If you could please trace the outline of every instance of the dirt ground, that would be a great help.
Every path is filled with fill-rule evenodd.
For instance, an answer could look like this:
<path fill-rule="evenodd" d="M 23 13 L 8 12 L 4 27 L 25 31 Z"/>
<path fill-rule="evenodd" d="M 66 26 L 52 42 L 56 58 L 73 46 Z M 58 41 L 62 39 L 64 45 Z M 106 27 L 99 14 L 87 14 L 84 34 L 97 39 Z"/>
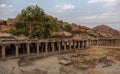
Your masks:
<path fill-rule="evenodd" d="M 66 66 L 62 67 L 67 70 L 65 71 L 64 69 L 64 73 L 67 74 L 71 74 L 69 73 L 74 74 L 120 74 L 120 49 L 119 47 L 94 47 L 84 50 L 80 51 L 76 51 L 76 52 L 69 54 L 65 55 L 60 57 L 60 59 L 66 59 L 64 60 L 68 59 L 73 62 L 73 64 Z M 71 71 L 73 72 L 70 72 Z"/>
<path fill-rule="evenodd" d="M 119 48 L 109 47 L 111 48 L 105 47 L 93 47 L 88 49 L 72 52 L 67 54 L 57 55 L 52 56 L 40 59 L 33 60 L 29 60 L 32 62 L 28 65 L 24 66 L 19 66 L 18 64 L 18 60 L 20 59 L 11 59 L 4 61 L 0 61 L 0 74 L 119 74 L 120 72 L 120 48 L 118 47 Z M 73 62 L 67 65 L 64 65 L 59 63 L 60 60 L 70 61 Z"/>
<path fill-rule="evenodd" d="M 15 74 L 34 74 L 36 73 L 31 73 L 32 70 L 37 70 L 38 69 L 42 71 L 44 71 L 48 73 L 49 71 L 49 74 L 60 74 L 58 73 L 59 71 L 60 66 L 57 58 L 58 57 L 51 56 L 53 57 L 50 57 L 43 59 L 36 60 L 32 62 L 33 63 L 27 66 L 25 66 L 19 67 L 17 61 L 18 63 L 18 59 L 12 59 L 4 61 L 1 61 L 0 64 L 1 67 L 4 67 L 7 73 L 6 74 L 14 73 Z M 12 71 L 13 67 L 14 69 L 12 73 Z M 40 74 L 42 74 L 41 72 Z"/>

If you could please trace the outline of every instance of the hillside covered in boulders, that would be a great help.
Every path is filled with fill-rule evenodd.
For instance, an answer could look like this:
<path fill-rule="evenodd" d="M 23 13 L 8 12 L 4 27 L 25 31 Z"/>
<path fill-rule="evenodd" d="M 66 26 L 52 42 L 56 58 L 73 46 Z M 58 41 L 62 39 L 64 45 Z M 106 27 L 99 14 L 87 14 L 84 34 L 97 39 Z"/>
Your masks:
<path fill-rule="evenodd" d="M 67 22 L 63 22 L 63 21 L 57 19 L 57 23 L 61 24 L 60 25 L 60 29 L 59 31 L 52 34 L 51 38 L 75 38 L 84 39 L 99 38 L 103 38 L 114 37 L 118 37 L 120 36 L 120 32 L 119 31 L 112 28 L 106 25 L 99 25 L 95 27 L 92 29 L 88 27 L 80 25 L 73 23 L 71 24 Z M 10 33 L 8 32 L 11 27 L 13 27 L 14 21 L 16 19 L 14 19 L 10 21 L 8 21 L 9 19 L 7 21 L 3 20 L 3 22 L 1 19 L 0 23 L 1 21 L 0 26 L 0 32 L 2 33 L 6 32 L 4 33 Z M 55 17 L 49 16 L 53 18 Z M 22 37 L 25 38 L 27 37 Z M 19 38 L 18 36 L 17 38 Z M 2 23 L 4 24 L 1 24 Z M 9 23 L 11 24 L 8 24 Z"/>
<path fill-rule="evenodd" d="M 111 26 L 103 25 L 99 25 L 95 27 L 94 26 L 93 30 L 96 30 L 101 32 L 105 34 L 109 37 L 119 37 L 120 35 L 120 31 L 117 30 L 110 27 Z"/>

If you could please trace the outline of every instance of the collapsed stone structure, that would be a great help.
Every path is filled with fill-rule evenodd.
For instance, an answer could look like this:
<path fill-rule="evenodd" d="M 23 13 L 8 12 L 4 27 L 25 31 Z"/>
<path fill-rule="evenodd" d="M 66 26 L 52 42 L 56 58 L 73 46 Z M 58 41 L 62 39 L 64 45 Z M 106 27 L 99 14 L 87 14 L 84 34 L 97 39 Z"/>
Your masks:
<path fill-rule="evenodd" d="M 104 38 L 100 39 L 82 39 L 84 40 L 80 39 L 61 39 L 53 40 L 49 39 L 37 40 L 1 40 L 0 43 L 0 59 L 4 59 L 12 57 L 16 57 L 17 58 L 23 56 L 29 56 L 34 55 L 40 57 L 38 56 L 44 55 L 46 56 L 50 54 L 60 53 L 69 51 L 73 51 L 88 48 L 86 47 L 97 46 L 115 46 L 120 45 L 120 38 L 109 38 L 107 39 Z"/>

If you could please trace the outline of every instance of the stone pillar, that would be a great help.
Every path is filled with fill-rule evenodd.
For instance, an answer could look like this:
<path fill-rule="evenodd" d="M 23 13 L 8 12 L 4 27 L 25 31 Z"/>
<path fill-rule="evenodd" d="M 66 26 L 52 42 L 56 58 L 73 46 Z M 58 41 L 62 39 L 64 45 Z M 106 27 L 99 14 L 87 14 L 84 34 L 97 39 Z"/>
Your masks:
<path fill-rule="evenodd" d="M 90 46 L 89 45 L 89 41 L 87 39 L 86 43 L 86 47 Z"/>
<path fill-rule="evenodd" d="M 113 46 L 115 46 L 115 39 L 113 39 Z"/>
<path fill-rule="evenodd" d="M 100 40 L 98 40 L 98 46 L 100 46 Z"/>
<path fill-rule="evenodd" d="M 94 46 L 96 46 L 96 40 L 94 40 Z"/>
<path fill-rule="evenodd" d="M 111 39 L 112 42 L 112 46 L 114 46 L 115 42 L 114 44 L 114 39 Z"/>
<path fill-rule="evenodd" d="M 64 50 L 66 51 L 67 50 L 66 47 L 66 42 L 64 42 Z"/>
<path fill-rule="evenodd" d="M 107 46 L 110 46 L 110 43 L 108 38 L 107 42 Z"/>
<path fill-rule="evenodd" d="M 5 50 L 6 46 L 4 44 L 2 47 L 2 59 L 5 59 L 6 55 L 6 52 L 5 54 L 6 48 Z"/>
<path fill-rule="evenodd" d="M 102 46 L 102 40 L 100 40 L 100 46 Z"/>
<path fill-rule="evenodd" d="M 82 48 L 84 48 L 85 43 L 83 39 L 82 44 Z"/>
<path fill-rule="evenodd" d="M 17 44 L 15 44 L 15 49 L 16 47 L 15 51 L 16 57 L 19 57 L 19 45 Z"/>
<path fill-rule="evenodd" d="M 95 46 L 96 41 L 94 39 L 93 42 L 93 46 Z"/>
<path fill-rule="evenodd" d="M 37 50 L 37 56 L 39 56 L 40 50 L 39 52 L 40 43 L 35 44 L 37 45 L 36 52 Z"/>
<path fill-rule="evenodd" d="M 95 42 L 94 46 L 98 45 L 97 44 L 97 40 L 95 40 Z"/>
<path fill-rule="evenodd" d="M 99 46 L 99 40 L 96 40 L 96 46 Z"/>
<path fill-rule="evenodd" d="M 31 55 L 30 54 L 30 43 L 27 43 L 27 56 Z"/>
<path fill-rule="evenodd" d="M 118 47 L 118 40 L 117 38 L 115 42 L 116 44 Z"/>
<path fill-rule="evenodd" d="M 100 40 L 100 46 L 102 46 L 102 40 Z"/>
<path fill-rule="evenodd" d="M 110 45 L 109 38 L 106 43 L 107 43 L 107 47 L 108 46 Z"/>
<path fill-rule="evenodd" d="M 98 46 L 98 40 L 96 40 L 96 46 Z"/>
<path fill-rule="evenodd" d="M 76 49 L 76 41 L 74 41 L 73 43 L 74 47 L 73 45 L 74 49 Z"/>
<path fill-rule="evenodd" d="M 90 40 L 90 46 L 92 46 L 93 42 L 93 40 Z"/>
<path fill-rule="evenodd" d="M 105 40 L 105 46 L 107 46 L 107 40 Z"/>
<path fill-rule="evenodd" d="M 52 52 L 55 52 L 54 42 L 51 43 L 52 48 Z"/>
<path fill-rule="evenodd" d="M 113 47 L 114 43 L 113 40 L 111 38 L 111 44 Z"/>
<path fill-rule="evenodd" d="M 95 45 L 94 44 L 94 40 L 91 40 L 91 46 Z"/>
<path fill-rule="evenodd" d="M 96 40 L 93 40 L 94 43 L 93 46 L 97 45 L 96 44 Z"/>
<path fill-rule="evenodd" d="M 60 42 L 57 42 L 57 44 L 59 52 L 61 52 Z"/>
<path fill-rule="evenodd" d="M 98 46 L 100 46 L 100 40 L 98 40 Z"/>
<path fill-rule="evenodd" d="M 104 40 L 102 39 L 101 41 L 101 45 L 104 46 Z"/>
<path fill-rule="evenodd" d="M 103 46 L 103 38 L 101 41 L 101 46 Z"/>
<path fill-rule="evenodd" d="M 87 40 L 87 47 L 90 47 L 90 40 Z"/>
<path fill-rule="evenodd" d="M 107 44 L 107 40 L 103 40 L 105 41 L 104 43 L 105 47 Z"/>
<path fill-rule="evenodd" d="M 66 42 L 63 42 L 64 49 L 66 52 Z"/>
<path fill-rule="evenodd" d="M 111 38 L 109 41 L 109 45 L 112 46 L 111 42 Z"/>
<path fill-rule="evenodd" d="M 118 38 L 117 42 L 118 40 L 118 47 L 120 45 L 119 40 Z"/>
<path fill-rule="evenodd" d="M 120 39 L 118 39 L 118 46 L 120 46 Z"/>
<path fill-rule="evenodd" d="M 89 47 L 91 47 L 91 40 L 89 40 Z"/>
<path fill-rule="evenodd" d="M 116 39 L 114 39 L 114 46 L 116 46 Z"/>
<path fill-rule="evenodd" d="M 71 50 L 71 42 L 69 42 L 69 50 Z"/>
<path fill-rule="evenodd" d="M 103 42 L 101 38 L 101 46 L 103 46 Z"/>
<path fill-rule="evenodd" d="M 93 46 L 95 46 L 95 40 L 93 40 Z"/>
<path fill-rule="evenodd" d="M 80 49 L 80 41 L 78 41 L 78 49 Z"/>
<path fill-rule="evenodd" d="M 47 55 L 48 51 L 48 49 L 47 51 L 48 47 L 48 42 L 45 42 L 45 52 Z"/>

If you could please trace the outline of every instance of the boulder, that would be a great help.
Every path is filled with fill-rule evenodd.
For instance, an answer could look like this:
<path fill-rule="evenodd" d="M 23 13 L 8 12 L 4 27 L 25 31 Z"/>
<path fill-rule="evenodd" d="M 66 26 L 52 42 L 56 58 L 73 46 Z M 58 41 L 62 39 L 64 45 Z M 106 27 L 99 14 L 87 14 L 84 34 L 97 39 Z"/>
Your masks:
<path fill-rule="evenodd" d="M 7 26 L 12 26 L 15 20 L 12 18 L 8 18 L 6 22 L 7 24 Z"/>

